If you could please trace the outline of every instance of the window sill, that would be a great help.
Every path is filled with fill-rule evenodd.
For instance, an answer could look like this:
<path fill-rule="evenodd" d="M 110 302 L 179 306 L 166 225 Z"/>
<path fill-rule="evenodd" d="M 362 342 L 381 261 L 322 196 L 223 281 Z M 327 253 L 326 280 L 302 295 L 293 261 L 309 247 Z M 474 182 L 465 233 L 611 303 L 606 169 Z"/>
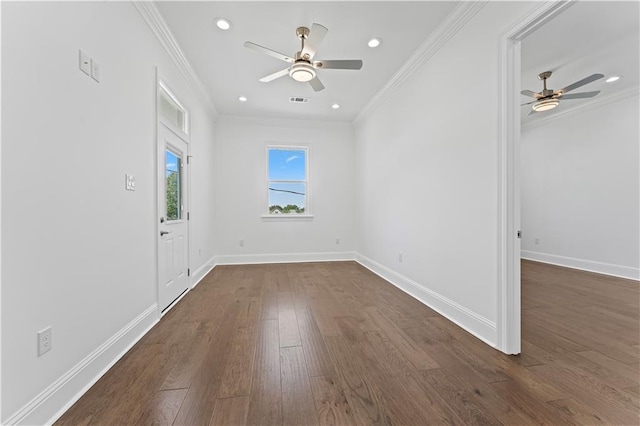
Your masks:
<path fill-rule="evenodd" d="M 277 221 L 300 220 L 304 221 L 305 220 L 312 220 L 314 216 L 313 215 L 297 214 L 273 214 L 269 215 L 263 215 L 260 217 L 264 220 L 272 221 L 271 220 Z"/>

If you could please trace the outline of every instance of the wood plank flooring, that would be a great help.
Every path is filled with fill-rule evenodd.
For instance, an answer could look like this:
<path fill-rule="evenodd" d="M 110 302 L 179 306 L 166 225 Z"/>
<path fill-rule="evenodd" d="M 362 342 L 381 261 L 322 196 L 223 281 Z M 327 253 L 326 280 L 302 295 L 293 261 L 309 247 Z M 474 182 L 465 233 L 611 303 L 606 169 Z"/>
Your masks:
<path fill-rule="evenodd" d="M 59 425 L 171 425 L 299 425 L 562 424 L 595 424 L 640 425 L 640 295 L 638 282 L 537 263 L 522 261 L 522 355 L 510 356 L 501 354 L 355 262 L 230 266 L 218 266 L 55 423 Z"/>

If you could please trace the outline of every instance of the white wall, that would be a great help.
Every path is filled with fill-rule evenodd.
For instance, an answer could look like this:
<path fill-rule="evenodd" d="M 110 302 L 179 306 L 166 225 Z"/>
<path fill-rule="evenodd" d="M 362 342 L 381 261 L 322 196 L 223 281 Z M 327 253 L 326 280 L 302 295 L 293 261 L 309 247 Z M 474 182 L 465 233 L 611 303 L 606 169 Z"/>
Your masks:
<path fill-rule="evenodd" d="M 364 262 L 491 344 L 496 343 L 497 276 L 498 174 L 497 151 L 498 141 L 499 39 L 532 5 L 525 3 L 489 2 L 450 40 L 413 75 L 370 113 L 356 123 L 358 251 L 364 257 Z"/>
<path fill-rule="evenodd" d="M 297 260 L 317 260 L 351 258 L 355 245 L 354 228 L 354 155 L 353 132 L 351 125 L 334 123 L 317 123 L 289 120 L 261 119 L 246 119 L 231 117 L 220 117 L 217 128 L 216 141 L 216 215 L 217 263 L 224 263 Z M 312 219 L 265 219 L 260 216 L 267 214 L 266 145 L 309 146 L 309 174 L 310 202 Z M 239 246 L 239 240 L 244 240 L 244 246 Z M 336 244 L 336 238 L 340 238 L 340 244 Z"/>
<path fill-rule="evenodd" d="M 522 257 L 639 279 L 640 243 L 640 201 L 638 99 L 636 95 L 592 108 L 585 108 L 543 121 L 540 125 L 524 127 L 522 131 L 521 167 L 522 175 Z"/>
<path fill-rule="evenodd" d="M 192 259 L 192 270 L 199 268 L 214 253 L 212 185 L 213 126 L 210 118 L 131 3 L 109 2 L 2 3 L 2 149 L 2 419 L 37 424 L 47 421 L 102 368 L 157 319 L 156 299 L 155 68 L 193 113 L 192 152 L 197 159 L 192 169 L 193 235 L 192 253 L 202 249 L 202 256 Z M 101 83 L 97 83 L 78 70 L 78 50 L 82 49 L 101 65 Z M 36 354 L 36 332 L 47 326 L 53 326 L 53 350 L 41 357 Z M 136 192 L 125 191 L 124 173 L 136 175 Z M 104 344 L 121 331 L 122 335 L 107 348 Z M 65 374 L 83 365 L 76 376 Z M 94 352 L 100 347 L 106 350 L 101 354 Z"/>

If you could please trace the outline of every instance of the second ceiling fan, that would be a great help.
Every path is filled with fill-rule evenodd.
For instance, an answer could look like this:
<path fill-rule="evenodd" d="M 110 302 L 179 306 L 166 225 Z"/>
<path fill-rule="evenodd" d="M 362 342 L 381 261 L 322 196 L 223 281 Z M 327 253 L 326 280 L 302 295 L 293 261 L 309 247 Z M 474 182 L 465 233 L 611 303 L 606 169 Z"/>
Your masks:
<path fill-rule="evenodd" d="M 561 100 L 580 99 L 593 97 L 600 93 L 600 91 L 585 92 L 570 94 L 566 93 L 604 77 L 603 74 L 596 73 L 582 79 L 562 89 L 555 91 L 547 88 L 547 79 L 552 75 L 552 71 L 546 71 L 538 74 L 538 79 L 543 81 L 543 90 L 540 92 L 534 92 L 530 90 L 522 90 L 520 94 L 534 98 L 536 100 L 526 103 L 520 105 L 523 106 L 532 104 L 532 110 L 529 115 L 539 112 L 547 111 L 558 106 Z"/>
<path fill-rule="evenodd" d="M 308 82 L 314 91 L 320 91 L 325 88 L 317 75 L 317 69 L 331 69 L 360 70 L 363 64 L 361 60 L 314 60 L 318 48 L 328 32 L 328 28 L 314 22 L 310 29 L 306 27 L 297 27 L 296 34 L 301 41 L 301 50 L 297 52 L 292 57 L 256 44 L 251 42 L 245 42 L 244 46 L 255 51 L 260 52 L 289 63 L 289 67 L 259 79 L 262 82 L 269 82 L 281 77 L 288 75 L 295 80 L 301 82 Z"/>

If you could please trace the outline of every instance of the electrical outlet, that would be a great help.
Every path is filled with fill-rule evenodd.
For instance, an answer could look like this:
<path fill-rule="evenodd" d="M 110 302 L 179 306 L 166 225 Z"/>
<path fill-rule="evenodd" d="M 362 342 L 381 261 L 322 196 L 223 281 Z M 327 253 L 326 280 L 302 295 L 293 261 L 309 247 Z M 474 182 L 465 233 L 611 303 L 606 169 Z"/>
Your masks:
<path fill-rule="evenodd" d="M 398 256 L 398 260 L 401 264 L 403 261 L 403 254 L 401 253 L 400 252 Z"/>
<path fill-rule="evenodd" d="M 50 326 L 37 333 L 38 339 L 38 356 L 40 356 L 52 349 L 52 327 Z"/>
<path fill-rule="evenodd" d="M 100 80 L 100 67 L 98 63 L 95 60 L 91 59 L 91 77 L 97 82 L 101 81 Z"/>
<path fill-rule="evenodd" d="M 82 51 L 80 49 L 79 54 L 79 67 L 82 72 L 89 76 L 91 75 L 91 60 L 89 56 Z"/>
<path fill-rule="evenodd" d="M 244 240 L 239 240 L 239 246 L 243 247 L 244 245 Z"/>
<path fill-rule="evenodd" d="M 339 245 L 341 241 L 340 242 L 340 238 L 336 238 L 336 245 Z"/>
<path fill-rule="evenodd" d="M 537 246 L 540 242 L 540 238 L 535 238 L 534 241 L 534 242 Z"/>

